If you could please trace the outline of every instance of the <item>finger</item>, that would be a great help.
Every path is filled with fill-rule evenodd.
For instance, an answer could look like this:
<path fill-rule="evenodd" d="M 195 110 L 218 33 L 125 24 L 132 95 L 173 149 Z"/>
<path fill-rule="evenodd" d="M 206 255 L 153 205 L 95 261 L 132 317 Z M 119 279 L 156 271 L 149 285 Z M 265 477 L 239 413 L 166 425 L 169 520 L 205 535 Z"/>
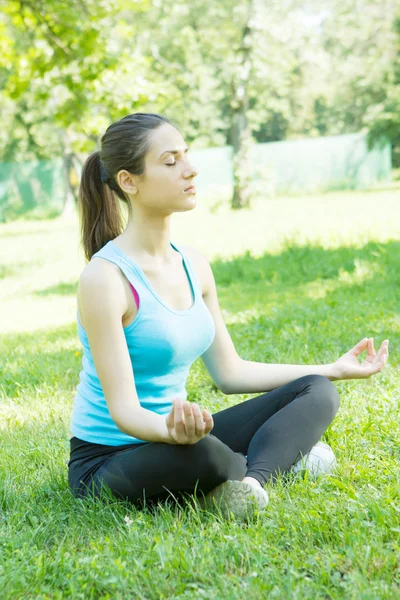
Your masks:
<path fill-rule="evenodd" d="M 168 428 L 173 428 L 174 419 L 173 416 L 174 407 L 173 406 L 170 412 L 166 417 L 166 423 Z"/>
<path fill-rule="evenodd" d="M 367 349 L 367 355 L 365 359 L 365 361 L 371 364 L 374 362 L 376 355 L 375 351 L 373 347 L 373 338 L 368 338 Z"/>
<path fill-rule="evenodd" d="M 166 420 L 167 426 L 173 428 L 174 426 L 174 417 L 176 401 L 179 400 L 175 398 L 173 399 L 172 400 L 172 406 L 166 418 Z"/>
<path fill-rule="evenodd" d="M 368 342 L 368 346 L 369 354 L 373 355 L 371 356 L 376 356 L 376 353 L 374 347 L 374 338 L 369 338 Z"/>
<path fill-rule="evenodd" d="M 213 417 L 212 416 L 206 408 L 202 412 L 205 423 L 205 434 L 206 434 L 213 429 L 214 425 Z"/>
<path fill-rule="evenodd" d="M 381 360 L 384 360 L 382 361 L 386 362 L 389 356 L 389 351 L 387 345 L 383 347 L 382 352 L 380 356 Z M 379 352 L 378 355 L 379 357 Z"/>
<path fill-rule="evenodd" d="M 388 359 L 388 354 L 387 350 L 384 349 L 383 351 L 378 353 L 373 362 L 372 365 L 374 369 L 374 373 L 381 371 L 384 367 Z"/>
<path fill-rule="evenodd" d="M 389 342 L 388 340 L 384 340 L 382 343 L 380 348 L 378 352 L 378 355 L 385 351 L 388 351 L 388 346 Z"/>
<path fill-rule="evenodd" d="M 367 347 L 368 343 L 368 338 L 365 338 L 362 340 L 352 348 L 349 352 L 355 356 L 357 356 Z"/>
<path fill-rule="evenodd" d="M 374 364 L 378 365 L 381 369 L 386 364 L 388 357 L 388 355 L 386 351 L 384 351 L 381 353 L 380 351 L 374 361 Z"/>
<path fill-rule="evenodd" d="M 183 402 L 181 398 L 174 398 L 172 401 L 173 406 L 172 409 L 172 413 L 175 420 L 176 413 L 177 415 L 179 411 L 179 410 L 183 408 Z"/>
<path fill-rule="evenodd" d="M 176 434 L 180 438 L 186 434 L 185 426 L 185 420 L 184 416 L 183 403 L 181 399 L 176 399 L 176 402 L 174 404 L 174 426 Z"/>
<path fill-rule="evenodd" d="M 389 355 L 389 340 L 385 340 L 386 344 L 385 349 L 386 347 L 386 353 L 385 351 L 386 356 L 386 360 L 388 359 Z"/>
<path fill-rule="evenodd" d="M 184 411 L 185 425 L 186 433 L 188 437 L 194 437 L 195 433 L 195 420 L 192 411 L 192 407 L 190 402 L 186 401 L 184 404 Z"/>
<path fill-rule="evenodd" d="M 205 422 L 199 408 L 197 404 L 193 404 L 192 408 L 193 410 L 193 414 L 195 421 L 195 428 L 196 436 L 201 437 L 203 437 L 205 428 Z"/>

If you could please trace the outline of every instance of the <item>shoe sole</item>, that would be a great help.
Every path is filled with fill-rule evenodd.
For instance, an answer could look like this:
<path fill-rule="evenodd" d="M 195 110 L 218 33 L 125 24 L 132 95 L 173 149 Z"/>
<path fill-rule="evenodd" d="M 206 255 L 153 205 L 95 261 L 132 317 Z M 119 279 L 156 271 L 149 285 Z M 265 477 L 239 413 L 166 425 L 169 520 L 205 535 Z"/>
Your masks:
<path fill-rule="evenodd" d="M 228 480 L 219 485 L 212 490 L 204 497 L 199 500 L 200 506 L 204 509 L 208 509 L 214 512 L 220 512 L 222 517 L 227 518 L 233 516 L 241 520 L 247 520 L 253 517 L 268 505 L 269 499 L 267 491 L 263 488 L 257 488 L 246 482 L 232 480 Z"/>

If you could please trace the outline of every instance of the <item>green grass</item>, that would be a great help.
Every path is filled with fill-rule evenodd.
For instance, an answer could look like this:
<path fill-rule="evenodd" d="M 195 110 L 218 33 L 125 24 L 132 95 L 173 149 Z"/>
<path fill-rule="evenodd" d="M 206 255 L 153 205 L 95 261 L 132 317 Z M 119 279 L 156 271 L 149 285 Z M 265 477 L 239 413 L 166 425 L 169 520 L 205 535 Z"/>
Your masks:
<path fill-rule="evenodd" d="M 313 480 L 299 476 L 267 486 L 270 497 L 269 509 L 250 525 L 228 522 L 189 506 L 161 504 L 153 513 L 110 498 L 100 501 L 75 499 L 68 488 L 69 424 L 82 357 L 75 321 L 77 280 L 84 265 L 76 220 L 22 221 L 0 225 L 0 598 L 165 599 L 169 598 L 256 599 L 384 599 L 400 597 L 400 511 L 399 360 L 397 350 L 400 339 L 400 218 L 399 188 L 384 191 L 331 193 L 320 196 L 270 199 L 257 202 L 252 211 L 230 212 L 224 204 L 199 200 L 195 210 L 172 217 L 171 239 L 177 243 L 195 245 L 209 257 L 214 271 L 223 315 L 237 350 L 243 358 L 258 362 L 313 364 L 332 362 L 365 336 L 374 336 L 376 348 L 388 337 L 390 357 L 385 370 L 367 380 L 335 381 L 341 396 L 341 409 L 323 437 L 331 445 L 338 459 L 338 474 Z M 255 394 L 225 396 L 216 389 L 200 359 L 193 364 L 187 384 L 188 396 L 213 412 L 242 401 Z"/>

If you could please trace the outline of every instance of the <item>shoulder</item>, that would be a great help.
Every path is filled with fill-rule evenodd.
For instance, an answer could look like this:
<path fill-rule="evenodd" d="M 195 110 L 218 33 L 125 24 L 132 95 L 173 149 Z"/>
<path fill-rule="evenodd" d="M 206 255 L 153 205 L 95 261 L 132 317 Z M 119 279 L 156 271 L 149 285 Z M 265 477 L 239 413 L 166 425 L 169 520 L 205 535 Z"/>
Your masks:
<path fill-rule="evenodd" d="M 210 286 L 210 281 L 213 276 L 210 264 L 208 259 L 205 254 L 198 249 L 192 246 L 184 245 L 179 245 L 183 251 L 189 258 L 196 272 L 196 274 L 201 282 L 203 296 L 207 294 Z"/>
<path fill-rule="evenodd" d="M 78 296 L 83 293 L 91 296 L 95 295 L 101 297 L 112 297 L 114 300 L 119 297 L 124 290 L 124 283 L 117 265 L 104 259 L 95 258 L 87 263 L 80 275 L 78 290 Z"/>
<path fill-rule="evenodd" d="M 87 263 L 80 275 L 77 292 L 77 304 L 79 319 L 83 327 L 86 328 L 86 321 L 84 313 L 84 308 L 90 306 L 94 311 L 97 305 L 101 304 L 104 310 L 108 310 L 112 313 L 124 316 L 127 311 L 127 295 L 124 291 L 124 283 L 117 266 L 109 261 L 95 258 Z"/>
<path fill-rule="evenodd" d="M 105 259 L 99 257 L 95 257 L 88 262 L 81 273 L 80 277 L 80 281 L 87 282 L 95 282 L 97 281 L 102 285 L 112 282 L 115 282 L 118 278 L 119 269 L 117 265 Z"/>

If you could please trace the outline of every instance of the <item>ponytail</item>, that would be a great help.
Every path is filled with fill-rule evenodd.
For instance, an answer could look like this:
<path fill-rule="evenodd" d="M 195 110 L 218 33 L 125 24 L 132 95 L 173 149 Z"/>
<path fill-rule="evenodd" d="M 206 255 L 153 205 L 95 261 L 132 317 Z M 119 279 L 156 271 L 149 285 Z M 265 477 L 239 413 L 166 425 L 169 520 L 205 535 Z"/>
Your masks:
<path fill-rule="evenodd" d="M 96 151 L 89 156 L 83 166 L 79 191 L 78 208 L 81 224 L 81 238 L 86 259 L 90 261 L 91 257 L 109 241 L 117 237 L 123 231 L 122 215 L 118 196 L 129 205 L 124 193 L 115 182 L 105 182 L 100 163 L 100 152 Z M 112 192 L 117 190 L 117 196 Z"/>
<path fill-rule="evenodd" d="M 130 199 L 119 186 L 116 179 L 118 173 L 122 168 L 139 177 L 145 176 L 145 158 L 150 146 L 150 132 L 164 123 L 168 123 L 175 127 L 174 123 L 165 117 L 156 113 L 135 113 L 126 116 L 109 126 L 101 139 L 101 150 L 93 152 L 86 160 L 83 166 L 78 198 L 78 212 L 81 222 L 81 242 L 83 246 L 85 255 L 88 261 L 107 243 L 122 233 L 123 229 L 123 221 L 120 200 L 127 205 L 129 215 L 131 215 L 131 203 Z"/>

